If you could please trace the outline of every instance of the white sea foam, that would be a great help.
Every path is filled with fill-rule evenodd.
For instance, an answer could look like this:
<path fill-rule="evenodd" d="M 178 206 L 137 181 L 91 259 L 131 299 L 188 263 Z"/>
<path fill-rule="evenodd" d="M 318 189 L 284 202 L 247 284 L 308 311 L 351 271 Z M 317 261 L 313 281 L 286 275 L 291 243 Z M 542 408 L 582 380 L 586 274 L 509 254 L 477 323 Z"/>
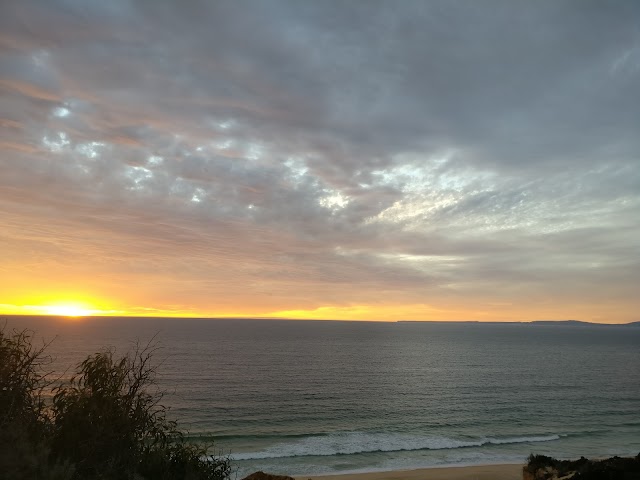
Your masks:
<path fill-rule="evenodd" d="M 553 441 L 559 439 L 560 435 L 531 436 L 498 438 L 486 437 L 474 439 L 456 439 L 444 437 L 411 435 L 355 432 L 348 432 L 326 435 L 305 437 L 292 442 L 279 443 L 257 452 L 251 452 L 239 453 L 232 455 L 234 460 L 243 460 L 311 456 L 322 456 L 345 455 L 362 453 L 425 450 L 436 450 L 453 449 L 469 447 L 478 447 L 489 444 L 510 444 Z"/>
<path fill-rule="evenodd" d="M 490 438 L 486 439 L 486 443 L 493 444 L 506 444 L 519 443 L 540 442 L 544 442 L 556 440 L 560 439 L 560 435 L 548 435 L 546 436 L 518 437 L 506 438 L 500 439 Z"/>

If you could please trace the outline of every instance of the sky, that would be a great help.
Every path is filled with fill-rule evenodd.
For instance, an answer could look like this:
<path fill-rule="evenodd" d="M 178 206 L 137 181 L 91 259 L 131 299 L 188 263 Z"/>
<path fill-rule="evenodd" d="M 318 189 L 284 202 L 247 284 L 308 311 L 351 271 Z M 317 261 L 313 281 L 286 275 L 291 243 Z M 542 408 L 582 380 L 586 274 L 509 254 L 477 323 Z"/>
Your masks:
<path fill-rule="evenodd" d="M 612 323 L 640 320 L 640 3 L 634 0 L 446 1 L 305 0 L 162 1 L 25 0 L 0 2 L 0 313 L 83 313 L 125 315 L 229 316 L 389 320 L 504 320 L 568 319 Z"/>

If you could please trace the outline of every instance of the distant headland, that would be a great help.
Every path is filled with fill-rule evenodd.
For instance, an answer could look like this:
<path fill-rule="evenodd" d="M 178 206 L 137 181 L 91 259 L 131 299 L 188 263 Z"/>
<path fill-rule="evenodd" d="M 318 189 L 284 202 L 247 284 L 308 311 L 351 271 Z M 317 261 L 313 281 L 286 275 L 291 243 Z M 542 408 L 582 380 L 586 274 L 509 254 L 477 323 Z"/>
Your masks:
<path fill-rule="evenodd" d="M 444 324 L 451 323 L 489 324 L 499 324 L 503 325 L 507 324 L 524 325 L 560 326 L 579 326 L 577 327 L 600 326 L 627 327 L 640 327 L 640 321 L 619 324 L 617 323 L 603 323 L 589 322 L 577 320 L 535 320 L 527 322 L 502 322 L 480 321 L 454 321 L 456 322 L 444 321 L 416 320 L 402 320 L 395 323 L 440 323 Z"/>

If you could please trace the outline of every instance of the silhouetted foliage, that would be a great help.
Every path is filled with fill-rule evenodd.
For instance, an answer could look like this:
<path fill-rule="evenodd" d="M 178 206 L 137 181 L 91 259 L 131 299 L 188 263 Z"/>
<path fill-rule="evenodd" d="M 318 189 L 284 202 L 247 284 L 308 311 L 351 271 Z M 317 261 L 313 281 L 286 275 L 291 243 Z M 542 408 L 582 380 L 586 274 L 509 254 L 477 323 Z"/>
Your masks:
<path fill-rule="evenodd" d="M 598 460 L 590 460 L 584 457 L 577 460 L 558 460 L 548 456 L 531 454 L 523 471 L 529 474 L 529 478 L 536 480 L 544 480 L 567 477 L 573 480 L 640 480 L 640 454 L 634 458 L 622 458 L 615 456 L 608 459 Z"/>
<path fill-rule="evenodd" d="M 46 344 L 36 348 L 32 343 L 33 333 L 27 330 L 6 333 L 4 326 L 0 331 L 0 478 L 5 479 L 35 478 L 42 479 L 67 479 L 68 468 L 50 462 L 48 457 L 50 453 L 48 440 L 52 423 L 46 412 L 43 392 L 49 385 L 44 368 L 50 361 L 44 354 Z"/>
<path fill-rule="evenodd" d="M 53 480 L 99 479 L 104 480 L 175 480 L 224 480 L 232 473 L 229 458 L 207 454 L 207 447 L 188 443 L 174 421 L 167 419 L 167 408 L 160 403 L 163 394 L 157 387 L 155 381 L 156 371 L 152 359 L 156 350 L 154 346 L 141 347 L 137 344 L 132 352 L 120 358 L 110 349 L 91 355 L 80 364 L 71 380 L 56 387 L 51 405 L 45 405 L 42 392 L 51 386 L 41 367 L 48 362 L 43 353 L 46 345 L 39 349 L 32 347 L 32 333 L 27 331 L 8 334 L 2 329 L 0 333 L 0 479 L 35 478 Z"/>
<path fill-rule="evenodd" d="M 39 421 L 43 420 L 44 404 L 41 393 L 46 383 L 42 368 L 48 361 L 43 354 L 46 345 L 38 349 L 33 346 L 31 341 L 32 333 L 27 330 L 6 335 L 3 327 L 0 331 L 0 410 L 2 414 L 0 425 L 3 429 L 11 422 L 18 421 L 30 429 L 41 426 Z"/>

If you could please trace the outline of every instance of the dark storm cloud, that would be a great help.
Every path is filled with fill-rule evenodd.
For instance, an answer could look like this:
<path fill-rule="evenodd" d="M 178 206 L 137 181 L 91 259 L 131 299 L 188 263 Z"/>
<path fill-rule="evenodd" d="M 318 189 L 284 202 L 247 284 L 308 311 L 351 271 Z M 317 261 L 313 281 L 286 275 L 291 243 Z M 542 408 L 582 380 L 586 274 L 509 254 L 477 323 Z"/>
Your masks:
<path fill-rule="evenodd" d="M 68 253 L 87 244 L 87 255 L 109 257 L 126 271 L 125 252 L 138 258 L 161 258 L 166 271 L 192 260 L 191 279 L 204 284 L 218 275 L 230 275 L 261 294 L 281 296 L 293 305 L 316 306 L 326 301 L 312 292 L 321 283 L 326 296 L 341 304 L 374 298 L 373 288 L 420 299 L 433 294 L 480 296 L 480 280 L 493 292 L 520 283 L 559 298 L 571 281 L 587 294 L 608 278 L 611 286 L 639 279 L 627 266 L 639 264 L 640 193 L 640 9 L 637 2 L 544 1 L 316 2 L 96 2 L 62 1 L 4 3 L 0 8 L 0 149 L 0 207 L 8 224 L 3 241 L 16 246 L 25 237 Z M 333 284 L 353 283 L 353 291 L 332 291 Z M 295 286 L 300 293 L 278 287 L 278 282 Z M 43 232 L 35 227 L 45 221 L 54 225 Z"/>

